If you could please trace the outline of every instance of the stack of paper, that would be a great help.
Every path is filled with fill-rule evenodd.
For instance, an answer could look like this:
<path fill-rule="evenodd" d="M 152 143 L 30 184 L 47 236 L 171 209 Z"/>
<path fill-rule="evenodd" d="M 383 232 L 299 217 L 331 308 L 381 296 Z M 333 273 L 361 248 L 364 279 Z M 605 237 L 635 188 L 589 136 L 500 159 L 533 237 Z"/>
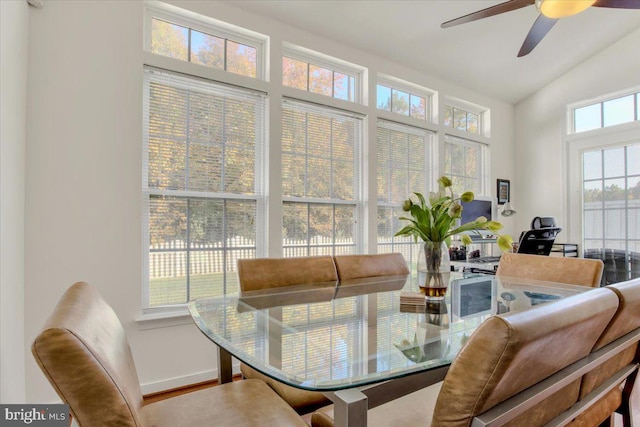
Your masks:
<path fill-rule="evenodd" d="M 415 308 L 419 308 L 423 309 L 426 305 L 425 297 L 423 294 L 415 292 L 401 292 L 400 297 L 400 301 L 401 311 L 415 311 Z"/>
<path fill-rule="evenodd" d="M 420 313 L 424 314 L 425 312 L 425 305 L 418 305 L 404 304 L 400 304 L 400 312 L 407 313 Z"/>

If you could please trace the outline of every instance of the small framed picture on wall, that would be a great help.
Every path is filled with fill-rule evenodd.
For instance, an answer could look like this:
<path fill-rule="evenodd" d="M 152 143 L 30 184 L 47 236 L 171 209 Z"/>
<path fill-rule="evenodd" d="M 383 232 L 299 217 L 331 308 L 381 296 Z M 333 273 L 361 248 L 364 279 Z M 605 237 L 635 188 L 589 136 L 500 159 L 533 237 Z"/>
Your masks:
<path fill-rule="evenodd" d="M 510 181 L 503 179 L 497 179 L 497 191 L 498 205 L 502 205 L 510 201 Z"/>

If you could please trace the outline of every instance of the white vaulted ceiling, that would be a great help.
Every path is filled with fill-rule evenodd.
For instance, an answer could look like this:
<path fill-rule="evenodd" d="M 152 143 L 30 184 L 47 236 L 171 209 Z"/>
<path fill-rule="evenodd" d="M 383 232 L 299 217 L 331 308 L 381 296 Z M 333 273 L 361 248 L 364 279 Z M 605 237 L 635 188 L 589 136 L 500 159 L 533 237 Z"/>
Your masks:
<path fill-rule="evenodd" d="M 318 35 L 394 61 L 474 90 L 515 104 L 582 62 L 634 31 L 640 29 L 640 10 L 610 9 L 593 7 L 578 15 L 560 20 L 530 55 L 520 58 L 516 57 L 522 43 L 538 14 L 535 5 L 489 18 L 445 29 L 440 28 L 441 23 L 502 2 L 487 0 L 433 0 L 413 1 L 395 0 L 359 1 L 355 0 L 311 1 L 246 0 L 228 2 L 234 6 L 272 18 Z M 625 66 L 623 62 L 611 66 Z"/>

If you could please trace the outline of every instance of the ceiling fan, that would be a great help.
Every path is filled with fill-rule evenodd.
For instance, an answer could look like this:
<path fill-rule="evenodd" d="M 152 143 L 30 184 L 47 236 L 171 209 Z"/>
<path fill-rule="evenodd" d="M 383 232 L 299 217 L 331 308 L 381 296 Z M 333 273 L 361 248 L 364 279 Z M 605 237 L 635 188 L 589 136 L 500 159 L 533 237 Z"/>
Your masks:
<path fill-rule="evenodd" d="M 474 21 L 519 9 L 535 3 L 540 14 L 529 31 L 517 56 L 521 57 L 530 53 L 552 28 L 559 19 L 577 14 L 592 6 L 599 7 L 627 9 L 640 9 L 640 0 L 511 0 L 446 22 L 441 25 L 442 29 Z"/>

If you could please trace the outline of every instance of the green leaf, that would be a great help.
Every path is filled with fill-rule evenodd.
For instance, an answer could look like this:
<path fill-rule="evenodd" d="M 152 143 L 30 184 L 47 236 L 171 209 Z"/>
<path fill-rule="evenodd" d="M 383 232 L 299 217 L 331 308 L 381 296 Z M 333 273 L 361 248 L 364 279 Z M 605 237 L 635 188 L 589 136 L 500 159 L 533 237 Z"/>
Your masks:
<path fill-rule="evenodd" d="M 418 198 L 421 204 L 421 208 L 424 210 L 426 207 L 426 202 L 424 197 L 421 193 L 415 192 L 414 193 Z"/>
<path fill-rule="evenodd" d="M 428 216 L 426 212 L 421 208 L 417 205 L 412 205 L 411 208 L 411 214 L 417 222 L 423 224 L 428 221 Z"/>
<path fill-rule="evenodd" d="M 411 220 L 412 224 L 410 224 L 404 227 L 394 235 L 398 236 L 407 235 L 413 236 L 419 238 L 423 240 L 428 240 L 420 228 L 415 221 Z"/>

